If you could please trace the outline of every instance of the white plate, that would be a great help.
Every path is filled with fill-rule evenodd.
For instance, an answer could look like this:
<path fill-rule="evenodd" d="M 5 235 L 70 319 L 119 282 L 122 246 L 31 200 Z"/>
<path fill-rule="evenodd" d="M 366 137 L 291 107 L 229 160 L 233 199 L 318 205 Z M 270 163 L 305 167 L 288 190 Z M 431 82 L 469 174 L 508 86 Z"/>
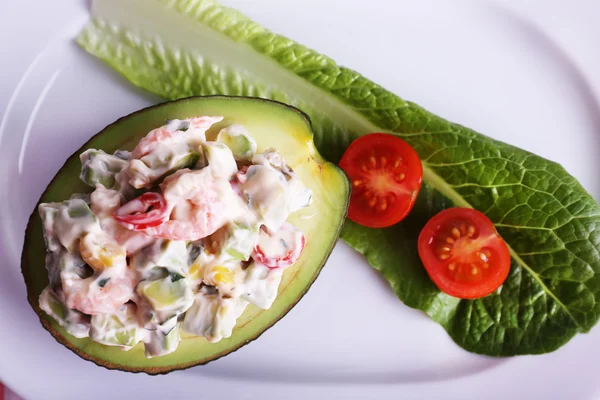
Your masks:
<path fill-rule="evenodd" d="M 340 243 L 313 288 L 291 313 L 257 341 L 209 365 L 158 377 L 109 371 L 82 360 L 56 342 L 41 326 L 27 303 L 19 262 L 25 222 L 43 189 L 68 156 L 97 131 L 120 116 L 159 100 L 134 88 L 114 72 L 79 49 L 71 40 L 88 16 L 83 1 L 57 3 L 28 0 L 0 4 L 0 111 L 0 204 L 0 378 L 27 399 L 120 398 L 125 392 L 140 398 L 207 397 L 220 395 L 226 398 L 297 399 L 338 395 L 348 398 L 594 398 L 600 386 L 594 372 L 600 347 L 600 329 L 577 337 L 555 353 L 543 356 L 494 359 L 468 354 L 453 343 L 440 326 L 400 302 L 386 284 L 358 255 Z M 372 0 L 368 2 L 325 0 L 296 1 L 256 0 L 229 0 L 225 3 L 235 6 L 267 26 L 312 47 L 357 70 L 391 90 L 453 120 L 562 163 L 596 198 L 600 198 L 598 147 L 600 124 L 596 94 L 600 86 L 600 63 L 595 39 L 600 31 L 593 18 L 600 10 L 591 1 L 575 8 L 559 1 L 521 4 L 516 0 L 496 4 L 464 1 Z"/>

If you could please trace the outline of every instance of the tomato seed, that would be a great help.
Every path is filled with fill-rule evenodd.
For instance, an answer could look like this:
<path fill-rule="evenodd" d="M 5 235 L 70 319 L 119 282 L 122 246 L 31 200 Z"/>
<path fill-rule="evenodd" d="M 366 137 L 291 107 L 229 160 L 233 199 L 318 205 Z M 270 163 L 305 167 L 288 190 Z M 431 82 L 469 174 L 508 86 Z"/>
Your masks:
<path fill-rule="evenodd" d="M 478 270 L 474 265 L 471 270 L 472 275 L 476 275 L 478 272 Z"/>
<path fill-rule="evenodd" d="M 468 234 L 468 236 L 471 237 L 475 234 L 475 227 L 472 225 L 468 225 L 468 230 L 467 228 Z"/>
<path fill-rule="evenodd" d="M 452 227 L 451 233 L 456 239 L 460 238 L 461 234 L 459 230 L 455 226 L 453 229 Z"/>
<path fill-rule="evenodd" d="M 374 156 L 370 156 L 369 159 L 369 163 L 372 168 L 376 167 L 376 160 Z"/>
<path fill-rule="evenodd" d="M 361 186 L 364 183 L 360 180 L 355 180 L 353 183 L 354 186 L 357 187 Z"/>
<path fill-rule="evenodd" d="M 381 158 L 380 156 L 380 163 L 382 168 L 386 168 L 385 167 L 387 164 L 387 158 L 382 156 Z"/>
<path fill-rule="evenodd" d="M 450 244 L 454 244 L 455 242 L 455 240 L 453 238 L 449 237 L 447 237 L 446 240 L 446 242 Z"/>
<path fill-rule="evenodd" d="M 448 264 L 448 266 L 449 270 L 453 271 L 454 269 L 455 271 L 456 265 L 453 263 L 452 263 Z"/>
<path fill-rule="evenodd" d="M 406 175 L 403 173 L 401 173 L 397 175 L 396 179 L 400 182 L 401 182 L 405 179 Z"/>
<path fill-rule="evenodd" d="M 377 199 L 374 197 L 372 197 L 369 201 L 369 203 L 368 203 L 370 207 L 374 207 L 376 203 Z"/>
<path fill-rule="evenodd" d="M 445 260 L 449 258 L 451 256 L 447 255 L 449 254 L 443 253 L 439 255 L 439 257 L 441 260 Z"/>
<path fill-rule="evenodd" d="M 477 252 L 477 255 L 482 261 L 486 262 L 488 261 L 488 257 L 482 252 Z"/>

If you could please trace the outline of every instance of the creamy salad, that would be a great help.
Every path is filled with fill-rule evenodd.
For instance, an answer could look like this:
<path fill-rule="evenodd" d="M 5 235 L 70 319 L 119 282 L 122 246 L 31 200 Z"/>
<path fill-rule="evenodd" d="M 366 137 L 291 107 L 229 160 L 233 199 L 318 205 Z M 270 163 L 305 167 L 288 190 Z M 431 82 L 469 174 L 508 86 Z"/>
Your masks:
<path fill-rule="evenodd" d="M 310 204 L 312 194 L 274 148 L 258 154 L 256 142 L 243 126 L 231 125 L 221 130 L 214 141 L 206 141 L 206 131 L 223 117 L 202 116 L 183 120 L 174 119 L 148 133 L 131 152 L 118 151 L 111 155 L 100 150 L 90 149 L 81 154 L 81 179 L 95 190 L 90 194 L 76 194 L 63 202 L 39 204 L 39 212 L 43 221 L 46 249 L 46 265 L 50 283 L 39 297 L 39 306 L 73 336 L 128 350 L 140 342 L 144 343 L 146 357 L 153 357 L 173 353 L 181 339 L 181 331 L 216 342 L 231 335 L 237 319 L 250 303 L 264 309 L 270 308 L 276 298 L 283 271 L 299 259 L 307 239 L 300 230 L 286 221 L 290 214 Z"/>

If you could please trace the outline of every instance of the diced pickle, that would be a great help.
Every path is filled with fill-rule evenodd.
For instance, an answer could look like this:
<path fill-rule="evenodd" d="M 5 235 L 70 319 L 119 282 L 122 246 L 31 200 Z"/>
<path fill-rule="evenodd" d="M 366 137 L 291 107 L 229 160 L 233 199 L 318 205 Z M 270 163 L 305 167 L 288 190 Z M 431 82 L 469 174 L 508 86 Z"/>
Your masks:
<path fill-rule="evenodd" d="M 95 188 L 97 184 L 101 184 L 105 187 L 111 189 L 120 189 L 120 184 L 116 176 L 127 167 L 128 162 L 115 155 L 108 154 L 101 150 L 89 149 L 82 153 L 80 156 L 82 167 L 80 176 L 81 180 L 90 186 Z"/>

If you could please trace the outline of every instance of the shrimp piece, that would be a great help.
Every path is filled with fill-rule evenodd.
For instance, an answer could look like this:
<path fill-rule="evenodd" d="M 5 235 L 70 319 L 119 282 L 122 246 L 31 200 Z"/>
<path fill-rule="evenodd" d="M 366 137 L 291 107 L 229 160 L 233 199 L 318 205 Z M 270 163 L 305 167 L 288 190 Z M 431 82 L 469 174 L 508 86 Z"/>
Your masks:
<path fill-rule="evenodd" d="M 149 228 L 143 231 L 148 235 L 165 239 L 194 241 L 205 237 L 213 233 L 225 224 L 229 218 L 234 217 L 242 209 L 237 204 L 238 199 L 228 181 L 215 179 L 208 169 L 196 170 L 183 169 L 168 177 L 161 185 L 164 197 L 170 209 L 170 220 L 158 226 Z"/>
<path fill-rule="evenodd" d="M 110 227 L 106 230 L 112 230 L 115 240 L 126 249 L 126 253 L 129 255 L 133 254 L 153 243 L 155 239 L 143 232 L 129 230 L 118 223 L 117 221 L 113 220 Z"/>
<path fill-rule="evenodd" d="M 110 313 L 115 311 L 130 299 L 133 294 L 136 285 L 135 272 L 128 268 L 125 249 L 104 233 L 88 233 L 80 241 L 80 256 L 94 271 L 93 275 L 85 278 L 81 277 L 77 268 L 67 268 L 61 271 L 61 280 L 67 306 L 72 309 L 76 309 L 86 314 Z"/>
<path fill-rule="evenodd" d="M 108 236 L 114 238 L 116 242 L 124 248 L 127 254 L 132 254 L 152 243 L 154 239 L 142 232 L 134 231 L 129 230 L 113 219 L 112 214 L 120 207 L 124 197 L 117 191 L 113 189 L 107 189 L 99 185 L 91 195 L 91 207 L 92 211 L 98 218 L 102 229 Z"/>
<path fill-rule="evenodd" d="M 90 197 L 91 203 L 91 209 L 95 216 L 99 216 L 110 215 L 119 208 L 124 198 L 120 192 L 114 189 L 109 189 L 99 184 L 93 192 L 92 192 Z"/>
<path fill-rule="evenodd" d="M 205 116 L 195 117 L 184 120 L 189 121 L 191 125 L 190 127 L 194 129 L 202 129 L 206 130 L 213 124 L 222 121 L 224 117 L 220 116 L 211 117 Z"/>
<path fill-rule="evenodd" d="M 103 278 L 103 274 L 95 274 L 90 277 L 83 279 L 73 272 L 62 274 L 63 289 L 65 296 L 65 301 L 68 308 L 77 310 L 83 313 L 91 315 L 106 313 L 113 313 L 133 297 L 137 282 L 135 272 L 126 266 L 120 274 L 110 274 Z"/>
<path fill-rule="evenodd" d="M 212 230 L 207 227 L 212 226 L 212 222 L 206 220 L 203 227 L 199 228 L 197 225 L 197 221 L 187 221 L 169 220 L 160 226 L 155 228 L 148 228 L 145 232 L 153 237 L 171 240 L 177 240 L 194 241 L 207 236 L 211 234 L 204 233 Z"/>
<path fill-rule="evenodd" d="M 186 137 L 191 139 L 200 138 L 200 141 L 205 141 L 205 133 L 213 124 L 223 120 L 223 116 L 208 117 L 210 116 L 204 116 L 182 120 L 190 124 L 189 128 L 185 131 L 174 129 L 168 125 L 157 128 L 149 132 L 136 146 L 131 153 L 131 159 L 139 159 L 155 150 L 160 143 L 167 143 L 177 136 Z"/>

